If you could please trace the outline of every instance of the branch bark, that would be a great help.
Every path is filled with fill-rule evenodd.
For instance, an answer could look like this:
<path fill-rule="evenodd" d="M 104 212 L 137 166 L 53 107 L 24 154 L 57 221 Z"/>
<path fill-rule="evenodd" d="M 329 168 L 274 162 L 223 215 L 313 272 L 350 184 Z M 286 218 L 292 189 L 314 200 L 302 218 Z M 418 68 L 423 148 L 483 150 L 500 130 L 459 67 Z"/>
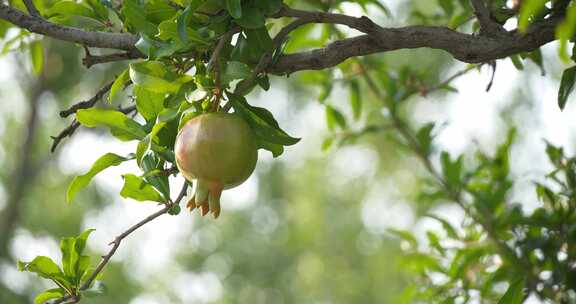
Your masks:
<path fill-rule="evenodd" d="M 275 74 L 288 74 L 303 70 L 318 70 L 333 67 L 349 58 L 402 49 L 429 48 L 446 51 L 458 60 L 469 63 L 480 63 L 502 58 L 522 52 L 530 52 L 555 39 L 555 27 L 563 18 L 553 17 L 533 25 L 527 33 L 510 32 L 488 33 L 484 35 L 475 35 L 462 33 L 444 27 L 430 26 L 409 26 L 397 28 L 383 28 L 366 17 L 352 17 L 347 15 L 304 11 L 285 7 L 272 18 L 289 17 L 296 18 L 304 23 L 325 23 L 346 25 L 366 34 L 336 41 L 323 48 L 283 56 L 266 71 Z M 52 23 L 39 18 L 29 16 L 11 7 L 0 4 L 0 17 L 32 32 L 45 35 L 57 39 L 78 43 L 91 47 L 119 49 L 131 52 L 138 52 L 135 47 L 138 37 L 127 33 L 115 33 L 91 32 Z M 490 20 L 489 12 L 483 3 L 477 0 L 472 0 L 477 7 L 476 14 L 483 25 L 492 26 L 496 24 Z"/>
<path fill-rule="evenodd" d="M 491 12 L 489 8 L 486 4 L 484 0 L 470 0 L 475 15 L 480 25 L 480 33 L 487 35 L 491 34 L 494 35 L 502 34 L 506 32 L 504 28 L 493 20 Z"/>
<path fill-rule="evenodd" d="M 47 21 L 41 18 L 27 15 L 20 11 L 7 5 L 0 3 L 0 18 L 10 22 L 17 26 L 28 30 L 31 32 L 51 37 L 60 40 L 78 43 L 90 47 L 118 49 L 130 51 L 135 49 L 135 44 L 138 40 L 137 36 L 125 33 L 112 33 L 87 31 L 75 28 L 57 24 Z"/>
<path fill-rule="evenodd" d="M 444 27 L 426 26 L 411 26 L 399 28 L 383 28 L 370 35 L 364 35 L 335 41 L 323 48 L 282 56 L 276 64 L 267 71 L 274 74 L 288 74 L 303 70 L 319 70 L 333 67 L 349 58 L 403 49 L 428 48 L 446 51 L 459 61 L 470 63 L 480 63 L 507 57 L 514 54 L 532 51 L 549 42 L 555 40 L 555 27 L 561 19 L 553 18 L 534 25 L 527 33 L 508 32 L 504 35 L 494 36 L 477 36 L 458 32 Z"/>

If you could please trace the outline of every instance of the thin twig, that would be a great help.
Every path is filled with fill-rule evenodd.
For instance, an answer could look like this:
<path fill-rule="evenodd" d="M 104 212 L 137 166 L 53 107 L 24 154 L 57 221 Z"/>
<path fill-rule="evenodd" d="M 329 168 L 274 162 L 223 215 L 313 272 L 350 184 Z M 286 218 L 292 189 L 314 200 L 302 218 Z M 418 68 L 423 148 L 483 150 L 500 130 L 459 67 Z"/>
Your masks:
<path fill-rule="evenodd" d="M 308 23 L 317 23 L 338 24 L 345 25 L 366 34 L 374 34 L 378 31 L 384 29 L 372 21 L 372 20 L 365 16 L 359 17 L 355 17 L 342 14 L 330 13 L 315 11 L 313 12 L 290 8 L 288 5 L 284 5 L 279 12 L 272 17 L 290 17 L 297 18 Z"/>
<path fill-rule="evenodd" d="M 114 62 L 127 60 L 134 59 L 145 58 L 145 56 L 139 52 L 136 52 L 132 50 L 124 53 L 118 53 L 103 55 L 96 56 L 88 53 L 86 55 L 82 60 L 83 65 L 87 68 L 89 68 L 97 64 Z"/>
<path fill-rule="evenodd" d="M 41 18 L 41 16 L 38 10 L 35 5 L 34 6 L 33 0 L 23 0 L 24 3 L 28 11 L 31 16 Z"/>
<path fill-rule="evenodd" d="M 64 118 L 76 113 L 79 109 L 85 109 L 93 107 L 111 88 L 114 82 L 115 81 L 111 81 L 104 86 L 100 89 L 98 91 L 94 96 L 87 100 L 76 103 L 66 110 L 61 111 L 59 114 L 62 118 Z"/>
<path fill-rule="evenodd" d="M 75 132 L 81 125 L 80 124 L 77 120 L 73 120 L 71 124 L 60 132 L 57 136 L 52 136 L 51 138 L 53 139 L 53 143 L 51 147 L 51 152 L 54 152 L 61 141 L 67 137 L 71 137 Z M 135 105 L 119 109 L 119 111 L 125 114 L 133 113 L 136 109 Z"/>
<path fill-rule="evenodd" d="M 225 47 L 225 46 L 229 44 L 234 34 L 240 31 L 240 28 L 236 27 L 231 30 L 227 32 L 220 38 L 216 47 L 207 65 L 207 70 L 214 70 L 215 82 L 215 99 L 211 110 L 215 113 L 218 109 L 219 105 L 222 94 L 221 75 L 221 54 Z"/>
<path fill-rule="evenodd" d="M 481 34 L 485 34 L 498 35 L 506 32 L 506 30 L 499 24 L 492 19 L 492 14 L 488 6 L 486 5 L 484 0 L 470 0 L 474 13 L 480 25 L 480 30 Z"/>
<path fill-rule="evenodd" d="M 172 207 L 179 204 L 186 194 L 188 184 L 185 182 L 180 192 L 175 201 L 170 201 L 165 204 L 165 207 L 147 217 L 135 224 L 119 235 L 110 243 L 113 246 L 103 258 L 92 273 L 79 289 L 81 291 L 89 289 L 96 278 L 102 271 L 116 252 L 123 240 L 135 231 L 155 219 L 169 212 Z M 70 295 L 60 298 L 55 301 L 46 303 L 47 304 L 52 304 L 63 303 L 72 301 L 72 303 L 77 303 L 81 298 L 77 295 Z"/>

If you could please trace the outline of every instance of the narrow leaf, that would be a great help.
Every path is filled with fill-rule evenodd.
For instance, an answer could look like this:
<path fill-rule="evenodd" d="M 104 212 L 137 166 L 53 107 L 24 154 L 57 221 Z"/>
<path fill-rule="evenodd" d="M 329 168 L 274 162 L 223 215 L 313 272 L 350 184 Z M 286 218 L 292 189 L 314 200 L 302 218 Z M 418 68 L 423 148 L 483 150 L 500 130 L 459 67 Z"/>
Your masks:
<path fill-rule="evenodd" d="M 498 304 L 520 304 L 523 302 L 524 296 L 524 279 L 520 279 L 515 281 L 511 283 L 508 289 L 501 299 L 498 302 Z"/>
<path fill-rule="evenodd" d="M 129 75 L 129 71 L 130 70 L 126 69 L 116 78 L 111 87 L 108 97 L 108 102 L 111 103 L 118 92 L 123 89 L 126 84 L 130 79 Z"/>
<path fill-rule="evenodd" d="M 558 93 L 558 105 L 561 110 L 564 110 L 568 98 L 574 89 L 574 85 L 576 80 L 576 66 L 564 70 L 562 75 L 560 87 Z"/>

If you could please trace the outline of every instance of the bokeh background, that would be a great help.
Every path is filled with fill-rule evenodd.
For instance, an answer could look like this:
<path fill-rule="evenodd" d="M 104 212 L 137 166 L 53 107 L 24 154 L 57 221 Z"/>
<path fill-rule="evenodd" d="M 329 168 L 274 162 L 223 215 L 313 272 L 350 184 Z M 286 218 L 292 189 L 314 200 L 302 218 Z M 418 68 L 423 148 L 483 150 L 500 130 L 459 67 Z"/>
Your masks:
<path fill-rule="evenodd" d="M 396 146 L 384 132 L 363 136 L 351 144 L 322 151 L 323 140 L 331 136 L 324 119 L 324 106 L 317 102 L 318 90 L 313 84 L 322 75 L 317 72 L 300 72 L 288 78 L 274 77 L 271 91 L 252 93 L 250 103 L 268 106 L 288 133 L 303 139 L 277 159 L 262 151 L 256 172 L 243 186 L 224 192 L 222 216 L 218 220 L 183 211 L 179 216 L 164 216 L 145 226 L 125 241 L 102 276 L 108 290 L 105 297 L 86 299 L 86 303 L 401 303 L 403 290 L 412 284 L 413 266 L 402 261 L 402 242 L 387 232 L 389 228 L 410 230 L 423 240 L 427 229 L 439 229 L 438 224 L 422 216 L 426 212 L 440 214 L 457 225 L 463 216 L 461 210 L 446 201 L 427 205 L 417 198 L 421 185 L 417 177 L 425 174 L 416 158 Z M 94 263 L 108 250 L 107 244 L 127 227 L 156 210 L 157 205 L 122 199 L 118 194 L 122 184 L 121 173 L 138 173 L 137 165 L 129 163 L 103 171 L 71 206 L 65 203 L 66 188 L 73 177 L 86 171 L 97 158 L 108 151 L 122 155 L 134 152 L 136 143 L 119 143 L 103 131 L 82 129 L 50 154 L 51 139 L 70 121 L 58 117 L 58 112 L 73 103 L 91 97 L 101 85 L 124 68 L 125 64 L 94 66 L 88 72 L 81 64 L 82 53 L 77 46 L 51 41 L 46 49 L 46 69 L 41 77 L 33 77 L 27 53 L 22 51 L 9 52 L 0 58 L 0 303 L 29 303 L 37 292 L 51 285 L 31 274 L 17 272 L 15 260 L 29 260 L 38 255 L 45 255 L 60 261 L 58 238 L 75 235 L 87 228 L 96 228 L 87 244 Z M 485 92 L 491 76 L 488 66 L 457 79 L 453 84 L 459 93 L 442 92 L 411 98 L 408 115 L 415 126 L 433 121 L 439 124 L 436 145 L 454 155 L 465 153 L 470 156 L 479 150 L 489 154 L 504 140 L 508 129 L 518 128 L 518 137 L 512 151 L 512 168 L 515 184 L 511 201 L 520 202 L 527 211 L 539 206 L 531 182 L 542 179 L 549 169 L 544 152 L 544 139 L 563 146 L 570 155 L 575 151 L 576 105 L 570 102 L 562 113 L 556 105 L 556 96 L 563 64 L 556 58 L 557 45 L 551 44 L 543 49 L 546 75 L 535 65 L 527 63 L 521 72 L 509 61 L 499 61 L 492 89 Z M 465 67 L 442 52 L 427 50 L 409 50 L 370 57 L 394 67 L 407 66 L 440 81 Z M 389 1 L 382 1 L 392 10 L 393 20 L 374 8 L 372 17 L 383 25 L 400 25 L 418 22 L 410 13 L 416 8 L 427 10 L 427 1 Z M 366 110 L 362 120 L 352 127 L 358 129 L 382 113 L 375 97 L 366 92 L 363 97 Z M 327 102 L 349 114 L 347 90 L 336 81 L 335 90 Z M 346 13 L 362 15 L 359 5 L 346 4 Z M 173 178 L 173 185 L 181 185 L 181 178 Z"/>

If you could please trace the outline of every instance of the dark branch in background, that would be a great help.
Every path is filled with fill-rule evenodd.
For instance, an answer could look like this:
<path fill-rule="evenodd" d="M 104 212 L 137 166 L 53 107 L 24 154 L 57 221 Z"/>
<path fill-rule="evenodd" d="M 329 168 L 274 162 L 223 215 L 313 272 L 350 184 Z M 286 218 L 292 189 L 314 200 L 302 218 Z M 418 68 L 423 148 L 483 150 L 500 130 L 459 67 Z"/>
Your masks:
<path fill-rule="evenodd" d="M 489 240 L 495 247 L 501 258 L 506 259 L 519 267 L 525 267 L 530 270 L 530 261 L 517 256 L 514 250 L 506 244 L 506 242 L 498 237 L 493 227 L 493 222 L 491 214 L 477 214 L 466 201 L 460 190 L 453 189 L 438 170 L 434 166 L 429 156 L 422 147 L 414 133 L 408 125 L 399 117 L 397 112 L 391 111 L 390 117 L 395 128 L 406 142 L 407 145 L 412 151 L 421 161 L 427 171 L 442 188 L 445 193 L 478 225 L 486 232 Z M 371 92 L 387 106 L 385 94 L 381 90 L 368 72 L 363 66 L 362 62 L 358 60 L 364 72 L 363 76 Z M 536 286 L 535 282 L 539 279 L 528 272 L 529 277 L 527 279 L 531 286 Z M 466 73 L 456 73 L 455 77 L 447 78 L 452 80 Z M 443 83 L 449 83 L 445 80 Z"/>
<path fill-rule="evenodd" d="M 462 33 L 444 27 L 428 26 L 411 26 L 396 28 L 382 28 L 366 17 L 359 18 L 338 14 L 300 11 L 284 7 L 273 18 L 292 17 L 305 23 L 321 23 L 342 24 L 358 30 L 366 34 L 355 37 L 339 40 L 319 49 L 282 56 L 277 63 L 267 68 L 266 71 L 275 74 L 288 74 L 303 70 L 318 70 L 332 67 L 349 58 L 402 49 L 427 48 L 443 50 L 449 53 L 458 60 L 469 63 L 480 63 L 502 58 L 522 52 L 530 52 L 555 39 L 555 27 L 562 19 L 561 15 L 533 24 L 527 33 L 509 32 L 502 32 L 498 34 L 474 35 Z M 135 35 L 124 33 L 91 32 L 52 23 L 39 18 L 29 16 L 9 6 L 0 4 L 0 18 L 33 32 L 66 41 L 75 42 L 89 47 L 110 48 L 138 52 L 134 45 L 139 38 Z M 480 10 L 475 11 L 481 16 L 484 24 L 490 18 L 489 13 L 483 3 L 478 2 Z"/>
<path fill-rule="evenodd" d="M 33 2 L 33 0 L 23 0 L 24 3 L 30 15 L 36 17 L 41 17 L 40 13 L 39 12 L 35 6 Z"/>
<path fill-rule="evenodd" d="M 73 42 L 92 47 L 118 49 L 130 51 L 135 49 L 135 44 L 138 40 L 137 36 L 125 33 L 111 33 L 86 31 L 80 29 L 52 23 L 41 18 L 30 16 L 14 8 L 0 3 L 0 18 L 8 21 L 19 27 L 26 29 L 34 33 L 40 34 L 64 41 Z"/>
<path fill-rule="evenodd" d="M 365 16 L 359 17 L 354 17 L 341 14 L 318 12 L 312 12 L 301 10 L 291 8 L 287 6 L 283 6 L 281 10 L 277 13 L 275 17 L 290 17 L 297 18 L 307 23 L 317 23 L 338 24 L 345 25 L 366 34 L 372 34 L 384 29 Z"/>
<path fill-rule="evenodd" d="M 480 33 L 484 35 L 496 35 L 505 33 L 506 31 L 502 26 L 493 20 L 491 12 L 489 8 L 486 4 L 484 0 L 470 0 L 474 13 L 480 25 Z"/>
<path fill-rule="evenodd" d="M 59 114 L 62 118 L 64 118 L 76 113 L 78 110 L 90 108 L 94 106 L 111 88 L 114 82 L 115 81 L 111 81 L 99 90 L 93 97 L 88 100 L 76 103 L 77 104 L 72 105 L 69 109 L 61 111 Z"/>
<path fill-rule="evenodd" d="M 51 138 L 53 139 L 53 143 L 51 147 L 51 152 L 55 152 L 56 149 L 60 142 L 67 137 L 71 137 L 75 132 L 81 125 L 80 124 L 77 120 L 73 120 L 71 124 L 60 132 L 57 136 L 52 136 Z M 136 106 L 132 105 L 125 108 L 121 108 L 117 111 L 123 112 L 121 113 L 128 114 L 133 112 L 136 110 Z"/>
<path fill-rule="evenodd" d="M 157 218 L 169 212 L 172 207 L 179 204 L 186 194 L 188 186 L 187 182 L 185 182 L 176 200 L 166 202 L 164 208 L 152 214 L 135 224 L 119 235 L 108 245 L 113 245 L 106 255 L 102 257 L 102 259 L 96 268 L 79 289 L 79 291 L 83 291 L 89 289 L 94 281 L 108 263 L 119 247 L 122 241 L 131 234 L 138 229 Z M 80 300 L 80 296 L 71 296 L 70 295 L 45 303 L 46 304 L 76 303 Z"/>

